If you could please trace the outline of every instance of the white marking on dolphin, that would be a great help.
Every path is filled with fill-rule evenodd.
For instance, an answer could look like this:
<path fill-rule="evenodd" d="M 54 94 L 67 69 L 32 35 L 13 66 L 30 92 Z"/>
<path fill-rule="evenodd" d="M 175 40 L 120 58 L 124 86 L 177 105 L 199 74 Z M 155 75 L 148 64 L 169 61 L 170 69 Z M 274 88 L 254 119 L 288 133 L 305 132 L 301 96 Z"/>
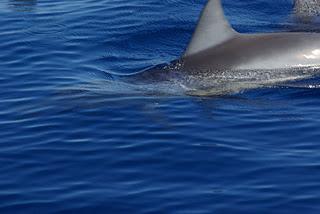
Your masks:
<path fill-rule="evenodd" d="M 299 32 L 275 33 L 243 34 L 236 32 L 231 26 L 225 17 L 222 5 L 220 0 L 209 0 L 203 10 L 191 41 L 182 57 L 168 65 L 157 67 L 140 72 L 124 80 L 136 84 L 142 83 L 152 85 L 161 82 L 165 83 L 163 87 L 168 87 L 172 86 L 179 87 L 189 93 L 197 95 L 210 95 L 218 93 L 234 91 L 245 88 L 249 88 L 267 84 L 272 84 L 290 80 L 294 80 L 309 77 L 319 71 L 320 65 L 320 33 L 303 33 Z"/>

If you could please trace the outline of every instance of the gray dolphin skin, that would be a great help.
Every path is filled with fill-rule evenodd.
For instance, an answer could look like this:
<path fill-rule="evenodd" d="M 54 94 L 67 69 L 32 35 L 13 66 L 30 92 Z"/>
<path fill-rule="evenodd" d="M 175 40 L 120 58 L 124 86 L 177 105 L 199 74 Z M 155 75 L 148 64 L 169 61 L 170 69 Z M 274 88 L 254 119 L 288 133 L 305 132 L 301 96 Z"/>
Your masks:
<path fill-rule="evenodd" d="M 223 8 L 220 0 L 209 0 L 203 10 L 197 26 L 190 43 L 185 52 L 181 58 L 167 65 L 160 66 L 140 72 L 132 76 L 129 82 L 137 84 L 141 83 L 146 84 L 153 84 L 161 82 L 167 87 L 174 86 L 179 87 L 187 93 L 195 95 L 211 95 L 216 93 L 237 91 L 244 88 L 258 87 L 261 85 L 272 84 L 291 80 L 295 80 L 312 76 L 319 71 L 320 65 L 320 33 L 303 33 L 299 32 L 254 34 L 241 34 L 235 31 L 224 16 Z"/>
<path fill-rule="evenodd" d="M 315 16 L 319 16 L 320 14 L 320 0 L 295 0 L 294 5 L 294 13 L 296 17 L 297 18 L 303 22 L 310 22 Z"/>

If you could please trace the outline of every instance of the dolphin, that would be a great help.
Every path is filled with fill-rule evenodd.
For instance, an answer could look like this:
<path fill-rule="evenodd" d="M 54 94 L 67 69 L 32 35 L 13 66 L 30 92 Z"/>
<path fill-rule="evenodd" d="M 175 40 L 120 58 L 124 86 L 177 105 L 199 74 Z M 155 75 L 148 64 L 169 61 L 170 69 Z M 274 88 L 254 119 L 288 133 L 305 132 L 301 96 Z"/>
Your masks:
<path fill-rule="evenodd" d="M 308 32 L 291 32 L 247 34 L 239 33 L 233 29 L 224 14 L 223 7 L 220 0 L 208 0 L 203 10 L 191 40 L 182 56 L 178 59 L 168 64 L 158 66 L 138 72 L 123 79 L 125 82 L 133 84 L 147 84 L 151 86 L 156 84 L 163 83 L 162 89 L 176 87 L 189 94 L 202 96 L 216 94 L 227 93 L 249 88 L 256 87 L 309 77 L 319 72 L 320 64 L 320 33 Z"/>

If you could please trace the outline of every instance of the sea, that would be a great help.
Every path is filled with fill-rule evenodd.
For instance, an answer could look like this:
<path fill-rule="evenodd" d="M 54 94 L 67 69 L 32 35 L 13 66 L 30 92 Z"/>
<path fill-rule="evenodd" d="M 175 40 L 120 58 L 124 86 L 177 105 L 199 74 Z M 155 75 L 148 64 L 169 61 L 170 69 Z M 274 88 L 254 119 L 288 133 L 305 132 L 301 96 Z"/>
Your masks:
<path fill-rule="evenodd" d="M 285 84 L 254 88 L 212 96 L 193 96 L 179 93 L 161 94 L 144 93 L 142 87 L 138 93 L 120 82 L 109 79 L 113 75 L 131 75 L 147 68 L 175 60 L 185 51 L 206 0 L 0 0 L 0 214 L 87 214 L 160 214 L 164 213 L 181 214 L 236 214 L 240 213 L 251 214 L 319 214 L 320 208 L 320 78 L 316 76 Z M 320 22 L 299 21 L 293 14 L 293 0 L 223 0 L 226 16 L 236 30 L 242 33 L 256 33 L 294 31 L 316 31 Z"/>

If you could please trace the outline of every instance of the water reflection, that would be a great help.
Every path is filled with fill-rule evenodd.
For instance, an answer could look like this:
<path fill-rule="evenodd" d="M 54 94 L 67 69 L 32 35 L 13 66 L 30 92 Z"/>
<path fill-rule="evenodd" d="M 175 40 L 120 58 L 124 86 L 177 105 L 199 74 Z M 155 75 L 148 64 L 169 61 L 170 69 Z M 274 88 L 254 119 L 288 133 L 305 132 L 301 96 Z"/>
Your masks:
<path fill-rule="evenodd" d="M 9 8 L 15 11 L 18 11 L 22 12 L 26 11 L 26 12 L 34 10 L 37 4 L 37 0 L 8 0 L 8 4 Z"/>

